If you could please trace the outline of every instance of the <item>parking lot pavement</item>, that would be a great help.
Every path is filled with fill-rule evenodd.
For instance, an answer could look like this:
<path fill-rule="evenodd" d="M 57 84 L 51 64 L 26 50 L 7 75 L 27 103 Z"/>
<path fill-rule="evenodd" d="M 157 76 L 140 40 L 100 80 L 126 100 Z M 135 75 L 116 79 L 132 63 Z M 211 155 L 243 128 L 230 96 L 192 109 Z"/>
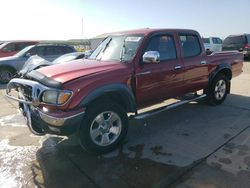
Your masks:
<path fill-rule="evenodd" d="M 250 149 L 250 74 L 249 63 L 245 63 L 243 74 L 232 81 L 232 93 L 223 105 L 214 107 L 208 106 L 203 102 L 194 102 L 172 110 L 164 112 L 147 119 L 139 121 L 131 120 L 128 136 L 123 146 L 115 151 L 101 156 L 94 156 L 86 153 L 79 147 L 75 135 L 69 138 L 52 136 L 37 137 L 30 134 L 21 115 L 16 112 L 13 104 L 0 97 L 0 104 L 6 105 L 0 113 L 0 187 L 35 187 L 104 187 L 165 187 L 169 186 L 178 187 L 236 187 L 237 183 L 243 187 L 249 187 Z"/>

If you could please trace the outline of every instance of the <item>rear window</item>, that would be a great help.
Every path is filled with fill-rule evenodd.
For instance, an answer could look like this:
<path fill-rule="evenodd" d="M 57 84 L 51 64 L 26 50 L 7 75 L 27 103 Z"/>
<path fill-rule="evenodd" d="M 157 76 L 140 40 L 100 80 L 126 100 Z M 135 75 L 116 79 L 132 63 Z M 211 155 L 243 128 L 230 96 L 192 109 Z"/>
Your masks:
<path fill-rule="evenodd" d="M 241 35 L 242 36 L 234 36 L 228 37 L 225 39 L 223 44 L 226 45 L 235 44 L 244 45 L 246 43 L 246 39 L 245 36 Z"/>
<path fill-rule="evenodd" d="M 184 57 L 188 57 L 199 56 L 197 55 L 201 54 L 201 48 L 198 36 L 190 34 L 184 35 L 180 34 L 182 35 L 179 35 L 181 41 L 182 49 Z"/>
<path fill-rule="evenodd" d="M 250 45 L 250 35 L 246 35 L 247 37 L 248 44 Z"/>
<path fill-rule="evenodd" d="M 203 39 L 203 43 L 210 43 L 209 38 L 203 38 L 202 41 Z"/>

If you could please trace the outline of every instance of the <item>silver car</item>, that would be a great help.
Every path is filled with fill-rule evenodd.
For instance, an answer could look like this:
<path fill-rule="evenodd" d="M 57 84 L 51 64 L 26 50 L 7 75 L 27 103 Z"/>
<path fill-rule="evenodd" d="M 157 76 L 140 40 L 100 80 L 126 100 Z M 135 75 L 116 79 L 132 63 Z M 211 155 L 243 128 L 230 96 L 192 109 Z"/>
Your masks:
<path fill-rule="evenodd" d="M 13 76 L 22 68 L 24 64 L 29 58 L 30 57 L 34 55 L 37 55 L 49 61 L 52 61 L 64 54 L 75 52 L 77 51 L 72 47 L 71 46 L 58 44 L 59 45 L 47 44 L 40 44 L 36 45 L 28 46 L 15 55 L 14 56 L 8 57 L 0 58 L 0 83 L 8 83 Z"/>

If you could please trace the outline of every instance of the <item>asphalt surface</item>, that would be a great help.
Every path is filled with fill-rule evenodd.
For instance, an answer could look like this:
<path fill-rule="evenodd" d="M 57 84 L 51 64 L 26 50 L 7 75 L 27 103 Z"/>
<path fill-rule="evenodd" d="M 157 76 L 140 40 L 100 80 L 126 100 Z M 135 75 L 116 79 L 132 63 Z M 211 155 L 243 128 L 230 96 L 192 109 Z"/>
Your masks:
<path fill-rule="evenodd" d="M 83 151 L 77 143 L 77 139 L 74 135 L 69 138 L 48 135 L 41 137 L 33 136 L 25 125 L 25 121 L 18 111 L 16 102 L 11 101 L 4 97 L 4 88 L 0 92 L 0 187 L 74 187 L 113 188 L 166 187 L 176 187 L 180 188 L 199 187 L 213 188 L 218 187 L 250 187 L 250 62 L 245 62 L 244 67 L 244 73 L 232 81 L 232 90 L 224 104 L 215 107 L 206 105 L 203 101 L 195 102 L 164 112 L 144 120 L 136 120 L 130 121 L 129 133 L 122 147 L 108 154 L 100 156 L 93 156 Z"/>

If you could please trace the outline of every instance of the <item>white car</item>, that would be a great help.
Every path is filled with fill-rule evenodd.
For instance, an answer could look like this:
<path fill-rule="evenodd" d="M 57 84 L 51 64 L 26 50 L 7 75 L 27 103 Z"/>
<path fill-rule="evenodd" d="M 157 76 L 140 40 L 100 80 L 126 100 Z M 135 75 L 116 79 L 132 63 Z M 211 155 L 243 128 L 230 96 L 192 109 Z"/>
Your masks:
<path fill-rule="evenodd" d="M 203 42 L 205 47 L 205 50 L 211 52 L 217 52 L 222 51 L 222 40 L 220 38 L 216 37 L 209 37 L 207 38 L 203 38 Z"/>

